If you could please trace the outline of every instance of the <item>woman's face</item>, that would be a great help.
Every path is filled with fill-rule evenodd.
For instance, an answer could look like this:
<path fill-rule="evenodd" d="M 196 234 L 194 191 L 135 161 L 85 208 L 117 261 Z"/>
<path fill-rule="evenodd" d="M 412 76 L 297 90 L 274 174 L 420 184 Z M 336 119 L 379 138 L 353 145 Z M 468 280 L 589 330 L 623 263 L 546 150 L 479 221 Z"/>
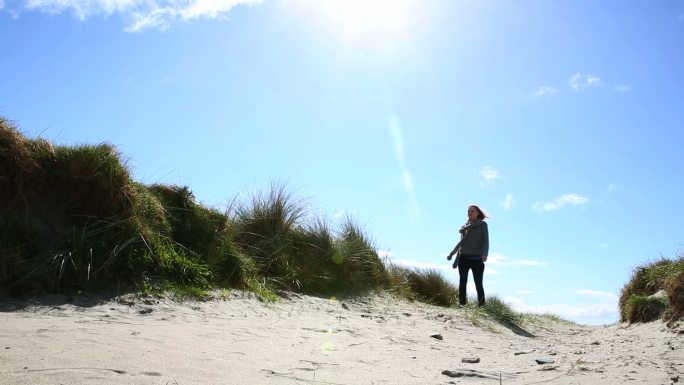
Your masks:
<path fill-rule="evenodd" d="M 467 212 L 468 220 L 472 221 L 476 220 L 479 214 L 479 212 L 476 207 L 470 206 Z"/>

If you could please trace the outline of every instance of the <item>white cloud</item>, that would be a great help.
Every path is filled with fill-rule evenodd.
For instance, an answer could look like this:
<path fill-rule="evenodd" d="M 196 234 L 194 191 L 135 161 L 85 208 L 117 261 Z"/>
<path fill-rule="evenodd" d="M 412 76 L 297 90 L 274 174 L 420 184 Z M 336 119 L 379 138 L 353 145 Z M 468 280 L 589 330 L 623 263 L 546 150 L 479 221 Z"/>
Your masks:
<path fill-rule="evenodd" d="M 514 297 L 507 297 L 503 300 L 517 311 L 529 313 L 542 314 L 550 313 L 559 317 L 581 323 L 596 324 L 610 324 L 618 321 L 617 307 L 617 301 L 612 301 L 609 303 L 592 303 L 571 304 L 528 305 L 524 300 Z"/>
<path fill-rule="evenodd" d="M 607 298 L 613 300 L 617 300 L 618 297 L 614 294 L 609 292 L 593 290 L 589 289 L 580 289 L 575 292 L 579 295 L 591 297 L 603 298 Z"/>
<path fill-rule="evenodd" d="M 576 194 L 566 194 L 551 202 L 542 203 L 538 202 L 533 205 L 533 209 L 536 211 L 550 211 L 557 210 L 568 204 L 574 205 L 576 206 L 585 204 L 589 202 L 589 198 Z"/>
<path fill-rule="evenodd" d="M 505 210 L 510 210 L 512 207 L 514 203 L 513 196 L 513 194 L 507 194 L 505 198 L 499 202 L 501 207 Z"/>
<path fill-rule="evenodd" d="M 609 184 L 607 188 L 607 192 L 612 192 L 617 191 L 619 190 L 619 186 L 616 184 Z"/>
<path fill-rule="evenodd" d="M 447 260 L 445 256 L 439 256 L 434 259 L 438 262 L 434 263 L 413 260 L 396 258 L 395 254 L 389 251 L 383 250 L 379 250 L 378 255 L 384 260 L 386 264 L 393 264 L 407 268 L 425 270 L 435 270 L 443 274 L 445 278 L 458 287 L 458 271 L 452 267 L 453 259 L 451 261 Z M 496 275 L 500 274 L 499 270 L 486 266 L 484 274 L 488 276 Z"/>
<path fill-rule="evenodd" d="M 167 29 L 172 23 L 180 21 L 191 21 L 198 18 L 216 18 L 224 16 L 234 8 L 241 5 L 254 5 L 259 4 L 264 0 L 27 0 L 23 8 L 16 11 L 19 13 L 37 11 L 52 14 L 60 14 L 71 11 L 79 20 L 85 20 L 95 16 L 118 14 L 128 23 L 123 30 L 129 32 L 137 32 L 148 28 Z M 5 0 L 0 0 L 0 10 Z"/>
<path fill-rule="evenodd" d="M 535 91 L 535 95 L 539 97 L 546 96 L 550 96 L 558 93 L 558 91 L 556 88 L 548 86 L 540 86 L 536 92 Z"/>
<path fill-rule="evenodd" d="M 487 166 L 482 168 L 479 172 L 483 179 L 488 183 L 493 181 L 499 178 L 500 176 L 498 171 L 491 167 Z"/>
<path fill-rule="evenodd" d="M 444 264 L 428 263 L 420 261 L 401 259 L 396 259 L 394 253 L 390 253 L 386 255 L 388 263 L 393 263 L 404 267 L 420 269 L 444 270 L 448 271 L 453 269 L 451 265 L 452 261 L 447 261 L 445 257 L 443 257 Z"/>
<path fill-rule="evenodd" d="M 337 219 L 350 217 L 354 216 L 355 212 L 355 210 L 338 210 L 340 211 L 336 211 L 333 215 L 333 218 Z"/>
<path fill-rule="evenodd" d="M 515 265 L 534 266 L 543 266 L 548 264 L 542 261 L 529 260 L 525 259 L 519 260 L 512 260 L 506 257 L 500 253 L 491 253 L 488 257 L 487 264 L 490 265 L 513 266 Z"/>
<path fill-rule="evenodd" d="M 381 258 L 392 258 L 396 255 L 394 253 L 388 250 L 377 250 L 378 256 Z"/>
<path fill-rule="evenodd" d="M 616 91 L 621 92 L 628 92 L 632 91 L 632 87 L 631 87 L 627 85 L 618 85 L 614 87 Z"/>
<path fill-rule="evenodd" d="M 513 263 L 517 265 L 530 266 L 544 266 L 548 264 L 545 262 L 532 260 L 522 259 L 523 260 L 518 260 Z"/>
<path fill-rule="evenodd" d="M 136 0 L 97 0 L 93 1 L 83 0 L 27 0 L 24 4 L 24 9 L 17 10 L 18 12 L 27 11 L 37 11 L 52 14 L 60 14 L 64 12 L 71 11 L 80 20 L 84 20 L 91 16 L 99 14 L 109 15 L 115 13 L 124 13 L 132 10 L 141 3 L 136 4 Z"/>
<path fill-rule="evenodd" d="M 138 32 L 150 28 L 156 28 L 162 31 L 167 30 L 173 17 L 174 9 L 161 9 L 153 10 L 147 13 L 132 12 L 131 17 L 132 20 L 129 25 L 123 29 L 127 32 Z"/>
<path fill-rule="evenodd" d="M 602 85 L 601 79 L 597 76 L 590 74 L 582 74 L 578 72 L 570 78 L 569 82 L 569 86 L 576 91 L 580 90 L 578 89 L 593 87 Z"/>

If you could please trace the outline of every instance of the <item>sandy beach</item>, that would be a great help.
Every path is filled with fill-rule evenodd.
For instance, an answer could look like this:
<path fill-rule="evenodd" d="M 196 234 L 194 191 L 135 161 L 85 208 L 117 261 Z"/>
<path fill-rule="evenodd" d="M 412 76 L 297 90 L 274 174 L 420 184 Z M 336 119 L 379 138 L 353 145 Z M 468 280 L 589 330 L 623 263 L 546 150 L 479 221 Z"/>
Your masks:
<path fill-rule="evenodd" d="M 548 320 L 524 324 L 522 328 L 505 327 L 463 309 L 447 309 L 380 296 L 351 299 L 330 299 L 291 294 L 274 303 L 264 303 L 248 293 L 232 291 L 220 298 L 202 302 L 192 301 L 178 302 L 165 298 L 124 296 L 104 301 L 85 297 L 69 303 L 61 296 L 51 296 L 27 302 L 5 301 L 0 304 L 0 383 L 17 385 L 42 384 L 442 384 L 670 384 L 684 381 L 684 335 L 660 322 L 633 325 L 577 326 Z"/>

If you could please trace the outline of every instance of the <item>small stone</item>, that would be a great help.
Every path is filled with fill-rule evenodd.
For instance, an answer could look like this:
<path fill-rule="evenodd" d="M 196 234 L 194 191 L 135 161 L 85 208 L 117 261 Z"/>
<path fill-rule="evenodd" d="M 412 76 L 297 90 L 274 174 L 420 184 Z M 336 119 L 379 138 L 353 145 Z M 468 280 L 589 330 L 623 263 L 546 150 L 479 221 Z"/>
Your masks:
<path fill-rule="evenodd" d="M 535 360 L 538 364 L 542 365 L 543 364 L 550 364 L 554 363 L 554 360 L 548 357 L 540 357 Z"/>
<path fill-rule="evenodd" d="M 5 347 L 5 349 L 10 349 L 10 347 Z"/>
<path fill-rule="evenodd" d="M 595 341 L 590 344 L 592 345 L 600 345 L 600 342 L 599 341 Z"/>
<path fill-rule="evenodd" d="M 412 315 L 412 313 L 406 312 L 404 312 L 403 315 L 407 317 L 413 316 Z"/>
<path fill-rule="evenodd" d="M 146 308 L 139 310 L 139 314 L 144 315 L 149 314 L 153 312 L 153 309 L 151 308 Z"/>
<path fill-rule="evenodd" d="M 533 349 L 528 350 L 520 351 L 514 353 L 514 355 L 518 355 L 534 353 L 537 350 Z"/>
<path fill-rule="evenodd" d="M 443 336 L 439 333 L 434 333 L 429 336 L 438 340 L 443 340 Z"/>
<path fill-rule="evenodd" d="M 478 357 L 464 357 L 466 358 L 462 358 L 461 362 L 464 363 L 478 363 L 480 362 L 480 358 Z"/>

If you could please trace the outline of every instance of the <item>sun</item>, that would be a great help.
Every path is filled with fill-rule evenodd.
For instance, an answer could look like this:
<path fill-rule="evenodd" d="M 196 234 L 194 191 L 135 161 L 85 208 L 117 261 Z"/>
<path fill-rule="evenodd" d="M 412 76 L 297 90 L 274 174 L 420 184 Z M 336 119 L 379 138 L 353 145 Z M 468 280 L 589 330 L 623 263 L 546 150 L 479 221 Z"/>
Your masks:
<path fill-rule="evenodd" d="M 407 15 L 407 2 L 399 0 L 330 0 L 326 2 L 330 18 L 341 28 L 343 36 L 350 39 L 358 38 L 372 34 L 391 35 L 398 34 L 404 29 Z"/>
<path fill-rule="evenodd" d="M 388 43 L 401 38 L 407 33 L 407 28 L 411 11 L 411 5 L 416 2 L 412 0 L 320 0 L 314 2 L 318 12 L 327 28 L 346 45 L 371 45 Z"/>

